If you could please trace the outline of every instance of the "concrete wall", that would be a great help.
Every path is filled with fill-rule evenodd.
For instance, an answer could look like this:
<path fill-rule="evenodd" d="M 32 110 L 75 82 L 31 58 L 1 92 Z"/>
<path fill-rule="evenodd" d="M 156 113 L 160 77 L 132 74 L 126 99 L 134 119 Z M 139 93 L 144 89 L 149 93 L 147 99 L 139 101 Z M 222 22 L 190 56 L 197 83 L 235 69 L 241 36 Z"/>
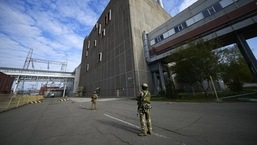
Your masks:
<path fill-rule="evenodd" d="M 135 79 L 137 83 L 136 86 L 136 90 L 139 91 L 141 87 L 141 84 L 145 82 L 149 84 L 149 88 L 152 93 L 153 93 L 153 77 L 149 69 L 149 67 L 145 60 L 143 49 L 142 38 L 142 32 L 144 31 L 148 32 L 151 31 L 157 27 L 171 18 L 169 14 L 164 11 L 162 7 L 153 1 L 149 0 L 137 1 L 139 0 L 130 0 L 131 22 L 132 31 L 133 37 L 133 46 L 135 65 Z"/>
<path fill-rule="evenodd" d="M 159 5 L 152 0 L 111 0 L 100 17 L 97 23 L 98 27 L 94 27 L 89 35 L 86 37 L 84 42 L 81 66 L 80 85 L 86 88 L 86 95 L 89 96 L 92 94 L 93 90 L 100 86 L 101 92 L 100 96 L 105 97 L 111 97 L 115 96 L 119 97 L 128 96 L 136 96 L 139 90 L 140 84 L 143 82 L 147 82 L 150 86 L 152 82 L 151 76 L 143 54 L 142 33 L 144 31 L 150 31 L 170 18 L 169 14 L 164 11 Z M 99 59 L 100 55 L 102 57 L 101 62 Z M 100 25 L 101 23 L 101 30 L 99 35 Z M 105 35 L 103 35 L 103 31 L 105 31 Z M 112 19 L 109 19 L 110 15 Z"/>
<path fill-rule="evenodd" d="M 80 75 L 80 71 L 81 71 L 80 67 L 81 69 L 80 65 L 74 70 L 75 72 L 74 84 L 73 89 L 73 94 L 79 93 L 78 92 L 79 85 Z"/>

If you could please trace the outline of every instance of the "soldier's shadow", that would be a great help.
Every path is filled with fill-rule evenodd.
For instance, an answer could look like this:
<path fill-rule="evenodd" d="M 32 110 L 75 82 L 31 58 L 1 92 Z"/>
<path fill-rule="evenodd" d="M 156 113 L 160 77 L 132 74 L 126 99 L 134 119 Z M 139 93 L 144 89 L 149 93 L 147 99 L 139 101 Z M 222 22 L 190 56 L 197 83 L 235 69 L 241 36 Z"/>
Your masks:
<path fill-rule="evenodd" d="M 91 107 L 79 106 L 80 109 L 92 110 L 92 108 Z"/>
<path fill-rule="evenodd" d="M 140 130 L 138 128 L 134 127 L 124 124 L 123 124 L 120 122 L 109 121 L 103 120 L 97 120 L 98 122 L 104 125 L 106 125 L 117 128 L 117 129 L 124 130 L 128 132 L 131 132 L 137 134 Z"/>
<path fill-rule="evenodd" d="M 92 108 L 90 107 L 84 106 L 86 105 L 79 104 L 75 102 L 71 102 L 74 104 L 78 106 L 80 110 L 81 109 L 92 110 Z"/>

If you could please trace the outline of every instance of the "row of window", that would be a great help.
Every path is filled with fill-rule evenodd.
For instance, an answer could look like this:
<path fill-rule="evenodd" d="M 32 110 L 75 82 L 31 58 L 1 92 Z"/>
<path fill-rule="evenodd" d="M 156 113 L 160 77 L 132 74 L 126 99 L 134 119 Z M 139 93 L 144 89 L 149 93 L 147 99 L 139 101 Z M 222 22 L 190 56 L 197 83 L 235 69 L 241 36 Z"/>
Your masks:
<path fill-rule="evenodd" d="M 87 47 L 89 50 L 90 46 L 90 40 L 88 40 Z M 97 44 L 97 40 L 94 40 L 94 46 L 98 45 Z"/>
<path fill-rule="evenodd" d="M 215 13 L 230 5 L 236 1 L 238 0 L 222 0 L 218 2 L 199 13 L 194 16 L 183 22 L 171 29 L 155 38 L 150 41 L 150 44 L 151 46 L 162 41 L 163 40 L 171 36 L 176 33 L 177 33 L 190 26 L 196 23 L 205 18 L 206 18 Z"/>
<path fill-rule="evenodd" d="M 103 38 L 106 34 L 105 29 L 104 27 L 102 31 L 102 25 L 100 23 L 96 23 L 94 29 L 97 30 L 98 30 L 98 35 L 102 35 Z M 105 22 L 104 20 L 105 24 L 105 28 L 107 25 L 111 20 L 111 10 L 109 10 L 105 16 Z M 88 40 L 87 47 L 89 50 L 90 46 L 90 40 Z M 94 40 L 94 46 L 98 45 L 97 44 L 97 40 Z"/>
<path fill-rule="evenodd" d="M 105 16 L 105 21 L 104 19 L 105 28 L 107 25 L 111 20 L 111 10 L 109 10 Z M 105 34 L 105 29 L 101 30 L 101 26 L 103 25 L 96 23 L 95 26 L 95 30 L 98 30 L 98 33 L 99 35 L 104 32 Z"/>
<path fill-rule="evenodd" d="M 102 60 L 102 53 L 101 51 L 98 55 L 98 62 L 101 62 Z M 86 67 L 86 71 L 89 71 L 89 64 L 87 64 Z"/>
<path fill-rule="evenodd" d="M 103 37 L 106 35 L 105 28 L 102 29 L 102 25 L 100 23 L 96 23 L 94 27 L 95 31 L 97 31 L 98 35 L 101 35 Z M 111 10 L 109 10 L 105 16 L 104 21 L 104 27 L 108 26 L 107 25 L 111 20 Z M 87 48 L 85 54 L 86 58 L 89 54 L 89 49 L 91 46 L 91 42 L 89 39 L 87 42 Z M 101 62 L 102 60 L 102 53 L 101 51 L 98 55 L 98 62 Z M 96 47 L 97 45 L 97 40 L 94 40 L 93 42 L 93 46 Z M 86 65 L 86 69 L 88 72 L 89 68 L 89 64 Z"/>

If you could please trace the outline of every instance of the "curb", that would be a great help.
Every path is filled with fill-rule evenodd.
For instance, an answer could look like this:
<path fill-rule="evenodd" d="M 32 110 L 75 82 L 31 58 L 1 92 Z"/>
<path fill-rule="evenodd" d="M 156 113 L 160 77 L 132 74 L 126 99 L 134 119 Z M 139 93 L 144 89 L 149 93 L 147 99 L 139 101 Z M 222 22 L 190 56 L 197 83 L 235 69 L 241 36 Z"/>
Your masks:
<path fill-rule="evenodd" d="M 29 104 L 33 104 L 42 103 L 42 101 L 33 101 L 29 102 Z"/>
<path fill-rule="evenodd" d="M 62 102 L 71 100 L 69 99 L 60 99 L 59 101 Z"/>

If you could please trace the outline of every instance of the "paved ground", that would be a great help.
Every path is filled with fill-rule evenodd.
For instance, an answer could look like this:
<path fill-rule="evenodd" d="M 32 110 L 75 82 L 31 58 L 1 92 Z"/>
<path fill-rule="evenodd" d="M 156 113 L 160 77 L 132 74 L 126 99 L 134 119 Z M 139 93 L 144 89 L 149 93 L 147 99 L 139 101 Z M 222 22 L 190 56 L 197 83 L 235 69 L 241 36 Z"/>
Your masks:
<path fill-rule="evenodd" d="M 139 129 L 139 119 L 136 113 L 136 102 L 128 99 L 99 99 L 97 106 L 98 110 L 90 110 L 91 104 L 90 100 L 86 98 L 71 98 L 67 101 L 60 101 L 60 98 L 45 99 L 42 103 L 36 104 L 30 104 L 17 109 L 14 109 L 6 112 L 0 113 L 0 144 L 3 145 L 92 145 L 256 145 L 257 139 L 257 103 L 180 103 L 152 102 L 152 118 L 154 134 L 144 137 L 137 136 Z"/>

